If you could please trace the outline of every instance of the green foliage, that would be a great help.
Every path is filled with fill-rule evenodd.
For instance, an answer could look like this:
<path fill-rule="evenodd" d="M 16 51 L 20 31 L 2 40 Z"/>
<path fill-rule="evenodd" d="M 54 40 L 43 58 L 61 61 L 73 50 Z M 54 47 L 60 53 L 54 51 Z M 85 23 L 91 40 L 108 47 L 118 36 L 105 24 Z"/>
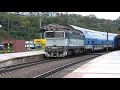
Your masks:
<path fill-rule="evenodd" d="M 113 33 L 118 33 L 119 35 L 120 31 L 120 19 L 114 20 L 113 21 L 111 20 L 99 19 L 95 16 L 94 15 L 84 16 L 73 14 L 68 15 L 60 14 L 58 15 L 60 16 L 53 17 L 41 16 L 43 17 L 35 16 L 31 16 L 33 15 L 27 16 L 22 16 L 13 14 L 9 14 L 4 12 L 0 12 L 0 23 L 2 26 L 2 28 L 0 30 L 0 40 L 7 39 L 8 37 L 8 19 L 9 21 L 10 38 L 13 39 L 19 39 L 30 40 L 36 38 L 40 38 L 39 29 L 40 31 L 40 18 L 42 21 L 42 26 L 53 23 L 63 24 L 64 25 L 68 24 L 78 26 L 83 28 L 92 29 L 97 31 L 101 31 L 108 32 L 106 31 Z"/>
<path fill-rule="evenodd" d="M 21 39 L 30 40 L 35 38 L 39 38 L 39 17 L 35 16 L 21 16 L 13 14 L 3 13 L 1 11 L 0 16 L 0 24 L 2 25 L 2 29 L 1 27 L 0 32 L 2 35 L 0 36 L 1 40 L 5 37 L 8 36 L 8 19 L 9 21 L 9 27 L 10 35 L 10 39 Z"/>

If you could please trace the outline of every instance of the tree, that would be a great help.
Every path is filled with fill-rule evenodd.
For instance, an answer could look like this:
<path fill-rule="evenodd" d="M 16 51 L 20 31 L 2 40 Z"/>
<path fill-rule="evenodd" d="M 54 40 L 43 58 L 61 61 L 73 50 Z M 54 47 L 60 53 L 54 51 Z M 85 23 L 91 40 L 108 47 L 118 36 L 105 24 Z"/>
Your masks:
<path fill-rule="evenodd" d="M 94 29 L 98 31 L 103 31 L 107 32 L 107 31 L 115 33 L 119 33 L 120 31 L 120 22 L 119 17 L 117 20 L 113 20 L 99 19 L 95 16 L 94 15 L 84 16 L 73 14 L 68 14 L 66 15 L 62 13 L 55 17 L 41 16 L 42 17 L 38 16 L 32 16 L 34 15 L 26 16 L 22 16 L 13 14 L 9 14 L 4 12 L 0 12 L 0 25 L 4 26 L 0 29 L 0 39 L 4 39 L 8 37 L 7 33 L 8 31 L 8 19 L 9 17 L 10 26 L 9 31 L 10 29 L 10 34 L 11 38 L 14 38 L 15 40 L 17 35 L 17 39 L 24 39 L 26 40 L 30 39 L 39 38 L 40 22 L 40 18 L 42 18 L 42 26 L 53 23 L 62 24 L 66 25 L 67 24 L 78 26 L 84 28 L 91 29 L 95 30 Z M 29 29 L 29 33 L 28 35 L 28 31 Z"/>

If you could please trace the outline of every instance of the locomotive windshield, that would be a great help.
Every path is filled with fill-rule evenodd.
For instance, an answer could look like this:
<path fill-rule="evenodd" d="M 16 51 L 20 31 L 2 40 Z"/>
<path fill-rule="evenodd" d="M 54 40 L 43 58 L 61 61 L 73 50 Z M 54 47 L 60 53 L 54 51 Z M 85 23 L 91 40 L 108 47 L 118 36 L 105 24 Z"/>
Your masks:
<path fill-rule="evenodd" d="M 64 32 L 45 32 L 45 38 L 64 38 Z"/>

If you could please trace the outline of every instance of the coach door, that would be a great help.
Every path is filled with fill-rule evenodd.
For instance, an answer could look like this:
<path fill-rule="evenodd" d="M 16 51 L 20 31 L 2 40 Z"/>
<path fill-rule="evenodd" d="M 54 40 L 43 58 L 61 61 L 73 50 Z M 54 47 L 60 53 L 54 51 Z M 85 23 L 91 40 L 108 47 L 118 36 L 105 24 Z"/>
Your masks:
<path fill-rule="evenodd" d="M 103 40 L 102 42 L 102 49 L 104 49 Z"/>
<path fill-rule="evenodd" d="M 112 50 L 114 48 L 113 43 L 112 41 Z"/>
<path fill-rule="evenodd" d="M 92 41 L 93 50 L 94 52 L 94 41 Z"/>
<path fill-rule="evenodd" d="M 114 41 L 114 47 L 116 50 L 120 50 L 120 35 L 116 35 L 118 36 L 115 36 Z"/>

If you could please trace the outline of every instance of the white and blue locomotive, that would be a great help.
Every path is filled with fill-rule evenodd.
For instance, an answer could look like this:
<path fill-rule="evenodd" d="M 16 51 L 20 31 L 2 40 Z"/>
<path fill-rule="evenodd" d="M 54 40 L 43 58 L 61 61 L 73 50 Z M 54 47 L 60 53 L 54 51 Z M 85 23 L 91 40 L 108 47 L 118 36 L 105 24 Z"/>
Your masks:
<path fill-rule="evenodd" d="M 46 45 L 45 52 L 46 52 L 45 56 L 48 57 L 64 57 L 68 55 L 76 54 L 80 54 L 82 53 L 94 51 L 94 52 L 100 50 L 113 49 L 117 48 L 116 49 L 120 48 L 120 35 L 112 33 L 108 33 L 108 35 L 107 36 L 107 32 L 103 32 L 97 31 L 92 30 L 79 27 L 71 25 L 63 26 L 65 25 L 55 24 L 50 24 L 45 27 L 44 26 L 45 34 L 44 32 L 44 37 L 46 40 Z"/>
<path fill-rule="evenodd" d="M 85 39 L 83 33 L 79 31 L 77 31 L 70 27 L 65 27 L 61 25 L 55 25 L 52 24 L 48 25 L 44 34 L 44 38 L 46 39 L 46 43 L 45 52 L 46 52 L 45 56 L 48 57 L 64 57 L 68 55 L 75 54 L 83 53 L 84 51 L 84 44 L 85 46 L 84 41 Z"/>

